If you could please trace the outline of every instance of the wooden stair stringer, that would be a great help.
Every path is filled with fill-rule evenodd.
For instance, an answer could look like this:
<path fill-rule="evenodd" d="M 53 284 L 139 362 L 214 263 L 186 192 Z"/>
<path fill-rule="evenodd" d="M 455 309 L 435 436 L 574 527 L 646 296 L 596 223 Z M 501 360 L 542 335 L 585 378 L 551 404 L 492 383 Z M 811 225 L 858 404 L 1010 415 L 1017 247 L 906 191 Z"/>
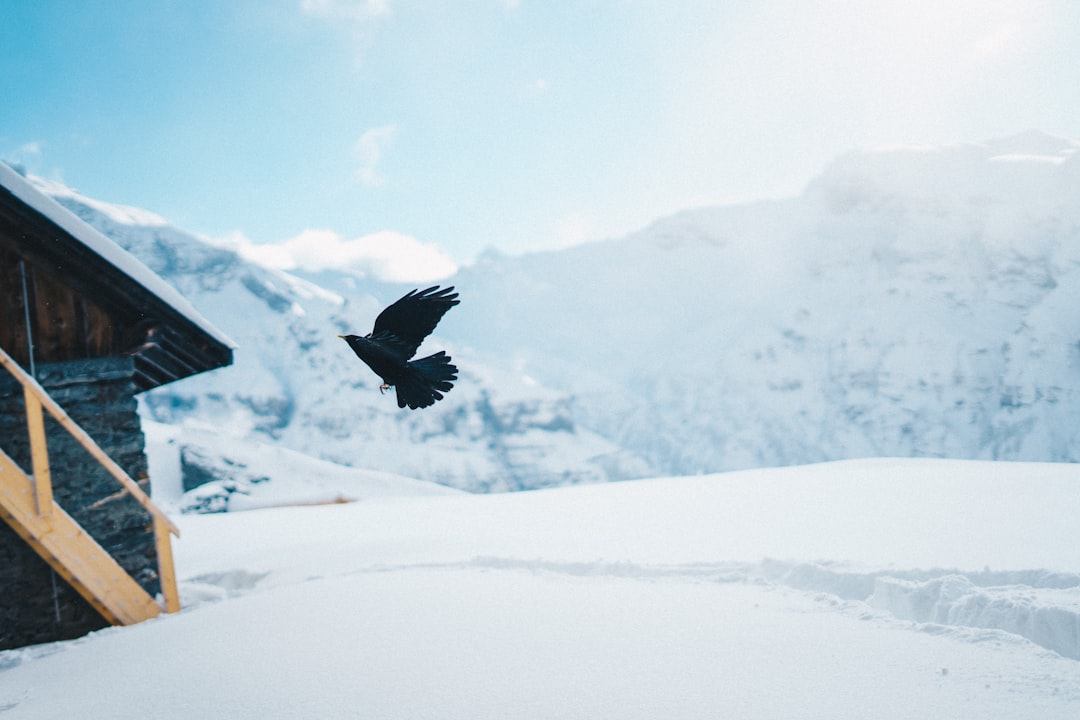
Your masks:
<path fill-rule="evenodd" d="M 33 481 L 7 454 L 0 450 L 0 516 L 62 577 L 112 625 L 130 625 L 157 616 L 163 609 L 76 521 L 54 502 L 39 515 L 36 505 Z"/>

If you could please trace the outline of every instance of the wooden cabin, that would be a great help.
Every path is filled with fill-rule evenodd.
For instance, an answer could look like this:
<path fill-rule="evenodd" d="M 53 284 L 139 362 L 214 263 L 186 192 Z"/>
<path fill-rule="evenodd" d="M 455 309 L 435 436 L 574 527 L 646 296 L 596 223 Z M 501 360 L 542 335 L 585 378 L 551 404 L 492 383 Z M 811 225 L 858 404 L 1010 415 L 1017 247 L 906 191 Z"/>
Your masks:
<path fill-rule="evenodd" d="M 22 176 L 0 162 L 0 380 L 0 518 L 0 635 L 0 649 L 74 637 L 109 624 L 128 624 L 178 607 L 169 536 L 176 528 L 150 500 L 147 462 L 135 395 L 154 387 L 232 363 L 233 342 L 202 317 L 178 292 L 125 251 L 38 190 Z"/>

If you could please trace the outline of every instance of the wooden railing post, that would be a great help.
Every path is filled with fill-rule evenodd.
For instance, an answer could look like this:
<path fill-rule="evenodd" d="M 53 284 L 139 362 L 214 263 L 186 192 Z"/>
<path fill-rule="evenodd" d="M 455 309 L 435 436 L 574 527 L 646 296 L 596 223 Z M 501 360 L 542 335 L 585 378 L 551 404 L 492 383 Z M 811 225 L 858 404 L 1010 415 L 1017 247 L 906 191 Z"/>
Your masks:
<path fill-rule="evenodd" d="M 71 419 L 63 408 L 53 400 L 34 378 L 29 375 L 0 347 L 0 364 L 6 367 L 24 386 L 24 391 L 32 392 L 43 408 L 78 442 L 85 448 L 93 458 L 107 470 L 134 499 L 153 515 L 160 518 L 169 528 L 173 535 L 180 537 L 180 531 L 176 526 L 150 499 L 130 476 L 98 446 L 96 442 L 78 425 Z"/>
<path fill-rule="evenodd" d="M 155 515 L 153 522 L 159 570 L 159 579 L 167 613 L 174 613 L 180 611 L 180 603 L 177 586 L 177 582 L 171 544 L 171 533 L 169 527 L 159 516 Z"/>
<path fill-rule="evenodd" d="M 24 394 L 31 453 L 36 508 L 38 516 L 45 517 L 52 513 L 53 497 L 44 423 L 44 413 L 39 399 L 30 387 L 24 387 Z"/>

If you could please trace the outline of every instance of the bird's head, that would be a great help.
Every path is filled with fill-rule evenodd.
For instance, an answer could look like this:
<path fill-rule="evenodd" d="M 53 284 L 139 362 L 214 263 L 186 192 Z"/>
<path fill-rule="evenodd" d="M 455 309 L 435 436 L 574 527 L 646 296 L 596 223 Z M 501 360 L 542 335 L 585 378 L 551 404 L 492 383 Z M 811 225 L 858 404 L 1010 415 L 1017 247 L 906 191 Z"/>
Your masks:
<path fill-rule="evenodd" d="M 338 337 L 346 341 L 347 345 L 355 351 L 360 347 L 367 345 L 371 335 L 365 336 L 361 336 L 353 334 L 348 334 L 346 335 L 338 335 Z"/>

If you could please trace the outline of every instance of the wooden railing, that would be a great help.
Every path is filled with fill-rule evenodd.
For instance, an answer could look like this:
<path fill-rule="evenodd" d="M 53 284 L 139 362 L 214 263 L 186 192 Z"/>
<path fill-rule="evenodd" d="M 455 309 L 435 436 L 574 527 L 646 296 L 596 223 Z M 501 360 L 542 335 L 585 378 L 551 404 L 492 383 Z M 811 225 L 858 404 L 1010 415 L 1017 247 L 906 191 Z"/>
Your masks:
<path fill-rule="evenodd" d="M 0 362 L 23 386 L 31 454 L 34 495 L 38 515 L 44 517 L 51 513 L 54 506 L 44 424 L 44 410 L 48 412 L 121 486 L 120 494 L 129 494 L 152 515 L 159 570 L 159 576 L 166 612 L 177 612 L 180 608 L 172 552 L 170 534 L 180 537 L 179 529 L 126 472 L 101 449 L 98 445 L 48 394 L 39 383 L 11 358 L 4 350 L 0 348 Z"/>

